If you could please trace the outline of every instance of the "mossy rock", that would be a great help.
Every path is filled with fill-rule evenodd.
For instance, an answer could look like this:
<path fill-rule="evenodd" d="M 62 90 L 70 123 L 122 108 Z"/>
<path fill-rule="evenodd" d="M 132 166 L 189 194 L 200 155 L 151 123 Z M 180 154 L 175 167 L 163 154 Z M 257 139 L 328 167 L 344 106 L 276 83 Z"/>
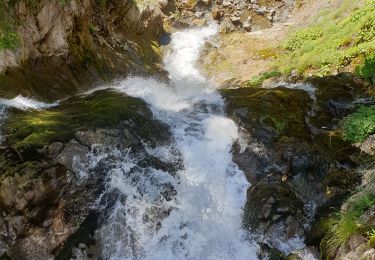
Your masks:
<path fill-rule="evenodd" d="M 306 139 L 310 139 L 310 131 L 305 121 L 309 108 L 310 99 L 307 93 L 301 90 L 297 90 L 282 88 L 265 89 L 261 88 L 242 88 L 238 89 L 223 89 L 222 93 L 227 102 L 227 110 L 229 114 L 234 114 L 239 117 L 245 128 L 254 129 L 257 125 L 267 129 L 273 129 L 276 134 L 279 138 L 283 136 L 296 137 Z"/>
<path fill-rule="evenodd" d="M 317 127 L 335 128 L 338 124 L 339 120 L 346 116 L 350 113 L 354 111 L 355 106 L 352 103 L 357 99 L 368 97 L 369 87 L 353 74 L 351 73 L 339 73 L 341 74 L 323 77 L 312 77 L 307 80 L 307 84 L 311 84 L 317 89 L 315 93 L 319 109 L 314 117 L 309 120 Z"/>
<path fill-rule="evenodd" d="M 4 131 L 6 138 L 6 142 L 27 158 L 31 158 L 38 157 L 38 149 L 53 142 L 66 142 L 71 139 L 76 131 L 82 130 L 113 127 L 117 126 L 122 122 L 126 122 L 126 126 L 136 130 L 136 135 L 143 139 L 150 141 L 161 139 L 168 133 L 166 126 L 155 120 L 151 112 L 143 100 L 108 90 L 102 90 L 87 96 L 76 96 L 63 101 L 57 106 L 43 110 L 20 111 L 16 110 L 11 111 L 6 122 Z"/>

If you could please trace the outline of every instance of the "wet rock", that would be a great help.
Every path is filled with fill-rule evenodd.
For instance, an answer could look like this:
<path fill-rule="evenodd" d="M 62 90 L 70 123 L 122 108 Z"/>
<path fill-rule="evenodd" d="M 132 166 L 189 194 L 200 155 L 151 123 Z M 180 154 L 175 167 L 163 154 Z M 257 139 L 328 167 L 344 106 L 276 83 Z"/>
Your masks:
<path fill-rule="evenodd" d="M 243 27 L 245 31 L 250 32 L 252 28 L 252 24 L 251 21 L 252 19 L 250 15 L 243 24 Z"/>
<path fill-rule="evenodd" d="M 195 17 L 199 19 L 203 17 L 204 16 L 204 12 L 196 12 L 195 15 Z"/>
<path fill-rule="evenodd" d="M 227 112 L 239 125 L 245 133 L 245 139 L 234 146 L 234 160 L 252 184 L 248 192 L 248 199 L 245 207 L 244 222 L 252 231 L 274 238 L 279 241 L 286 241 L 293 238 L 306 235 L 307 228 L 312 220 L 311 216 L 318 210 L 322 212 L 327 209 L 323 215 L 339 205 L 348 192 L 358 181 L 358 176 L 354 170 L 352 159 L 359 155 L 358 151 L 349 144 L 343 141 L 340 136 L 333 137 L 324 131 L 315 130 L 327 122 L 334 122 L 350 111 L 350 106 L 356 98 L 366 96 L 359 85 L 348 75 L 338 75 L 322 79 L 323 78 L 307 80 L 311 87 L 316 89 L 315 95 L 301 90 L 276 87 L 270 89 L 242 88 L 232 89 L 228 88 L 222 91 L 227 104 Z M 313 240 L 318 242 L 322 234 L 317 234 Z M 279 247 L 276 241 L 270 241 L 271 245 Z M 316 113 L 310 113 L 311 108 L 316 109 Z M 347 104 L 342 107 L 339 103 Z M 328 186 L 331 192 L 327 193 Z M 271 197 L 277 198 L 275 202 Z"/>
<path fill-rule="evenodd" d="M 293 217 L 292 216 L 288 216 L 288 217 L 286 220 L 286 226 L 287 224 L 286 231 L 286 235 L 289 239 L 294 237 L 303 235 L 303 229 L 299 222 Z"/>
<path fill-rule="evenodd" d="M 206 6 L 210 6 L 212 4 L 212 0 L 201 0 L 202 3 Z"/>
<path fill-rule="evenodd" d="M 230 1 L 225 0 L 222 2 L 222 6 L 225 7 L 230 7 L 232 5 Z"/>
<path fill-rule="evenodd" d="M 166 8 L 168 5 L 168 0 L 158 0 L 158 3 L 162 10 Z"/>
<path fill-rule="evenodd" d="M 349 241 L 349 245 L 350 249 L 354 251 L 355 249 L 363 243 L 367 242 L 367 239 L 364 237 L 360 235 L 356 234 L 351 236 L 350 235 Z"/>
<path fill-rule="evenodd" d="M 224 33 L 226 33 L 231 32 L 236 30 L 236 29 L 235 25 L 234 25 L 229 17 L 224 17 L 224 18 L 220 25 L 220 31 Z"/>
<path fill-rule="evenodd" d="M 4 181 L 3 179 L 2 184 L 0 188 L 1 201 L 4 205 L 9 207 L 16 203 L 17 189 L 17 184 L 14 178 L 10 177 L 6 177 Z"/>
<path fill-rule="evenodd" d="M 89 150 L 87 147 L 83 146 L 78 143 L 73 141 L 73 142 L 68 143 L 62 151 L 55 159 L 55 161 L 67 167 L 67 169 L 73 170 L 76 163 L 80 162 L 84 162 L 86 159 L 86 154 L 87 154 Z"/>
<path fill-rule="evenodd" d="M 29 191 L 25 193 L 24 197 L 26 201 L 32 201 L 34 199 L 35 195 L 36 194 L 32 191 Z"/>
<path fill-rule="evenodd" d="M 205 24 L 206 26 L 207 20 L 205 19 L 195 19 L 193 22 L 193 24 L 199 27 L 203 27 Z"/>
<path fill-rule="evenodd" d="M 367 210 L 360 218 L 360 223 L 364 223 L 366 225 L 371 226 L 375 226 L 375 206 L 373 206 Z"/>
<path fill-rule="evenodd" d="M 26 207 L 27 205 L 27 201 L 23 198 L 19 200 L 16 202 L 15 208 L 19 211 L 23 211 Z"/>
<path fill-rule="evenodd" d="M 270 215 L 272 209 L 272 205 L 267 203 L 263 205 L 259 214 L 259 218 L 263 219 L 267 219 Z"/>
<path fill-rule="evenodd" d="M 56 157 L 62 150 L 64 146 L 63 143 L 59 142 L 56 142 L 52 143 L 52 144 L 48 146 L 47 151 L 47 156 L 52 159 Z"/>
<path fill-rule="evenodd" d="M 211 11 L 211 15 L 214 20 L 220 20 L 220 19 L 222 15 L 221 16 L 221 11 L 218 9 L 214 9 Z"/>
<path fill-rule="evenodd" d="M 233 24 L 239 24 L 241 19 L 239 16 L 231 16 L 230 19 Z"/>
<path fill-rule="evenodd" d="M 273 197 L 270 197 L 267 201 L 268 204 L 274 204 L 276 201 L 277 200 Z"/>

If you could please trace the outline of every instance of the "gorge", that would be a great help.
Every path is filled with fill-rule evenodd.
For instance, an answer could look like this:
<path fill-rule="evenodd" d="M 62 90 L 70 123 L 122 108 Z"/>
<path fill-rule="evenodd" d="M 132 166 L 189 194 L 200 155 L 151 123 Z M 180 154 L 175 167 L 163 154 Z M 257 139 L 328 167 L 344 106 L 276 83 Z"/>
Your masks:
<path fill-rule="evenodd" d="M 227 78 L 253 68 L 237 62 L 238 72 L 232 70 L 233 64 L 244 55 L 242 46 L 231 58 L 227 52 L 232 39 L 248 45 L 251 53 L 263 43 L 262 33 L 280 28 L 272 22 L 292 20 L 306 12 L 306 8 L 316 8 L 319 3 L 307 1 L 298 10 L 296 1 L 280 1 L 183 2 L 144 2 L 71 0 L 67 1 L 42 1 L 34 6 L 27 1 L 4 2 L 2 9 L 5 15 L 15 14 L 19 28 L 21 46 L 0 49 L 0 117 L 0 172 L 0 259 L 355 259 L 371 259 L 375 256 L 374 231 L 375 223 L 374 124 L 373 81 L 352 72 L 348 69 L 324 75 L 295 75 L 296 71 L 283 75 L 281 70 L 269 71 L 269 52 L 280 51 L 263 45 L 259 58 L 248 55 L 261 68 L 266 68 L 255 79 L 245 75 Z M 371 57 L 374 39 L 370 37 L 365 42 L 369 47 L 364 57 Z M 251 33 L 243 17 L 250 14 L 253 18 Z M 352 131 L 357 134 L 364 132 L 355 143 L 350 139 Z M 363 9 L 375 12 L 375 6 L 367 1 Z M 348 1 L 333 1 L 337 9 Z M 25 36 L 32 31 L 32 41 Z M 30 29 L 35 21 L 37 30 Z"/>

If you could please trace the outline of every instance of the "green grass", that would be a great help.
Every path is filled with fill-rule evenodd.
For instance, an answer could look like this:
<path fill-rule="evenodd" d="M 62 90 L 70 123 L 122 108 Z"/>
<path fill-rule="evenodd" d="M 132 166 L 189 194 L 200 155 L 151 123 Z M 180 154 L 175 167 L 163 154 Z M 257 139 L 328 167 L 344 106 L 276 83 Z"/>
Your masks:
<path fill-rule="evenodd" d="M 363 64 L 357 66 L 355 70 L 355 72 L 359 77 L 363 78 L 372 84 L 375 84 L 375 54 L 373 54 L 368 57 L 366 57 Z"/>
<path fill-rule="evenodd" d="M 13 12 L 12 10 L 7 10 L 5 5 L 3 1 L 0 1 L 0 50 L 2 50 L 7 49 L 12 50 L 16 49 L 21 46 L 21 41 L 19 36 L 15 30 L 15 24 Z"/>
<path fill-rule="evenodd" d="M 335 252 L 335 250 L 343 244 L 347 242 L 350 237 L 355 234 L 361 234 L 366 236 L 367 233 L 372 230 L 371 227 L 366 226 L 359 222 L 359 218 L 371 207 L 375 204 L 375 196 L 374 191 L 362 193 L 360 196 L 349 199 L 349 209 L 345 212 L 339 214 L 333 218 L 329 222 L 329 229 L 326 235 L 323 240 L 325 249 L 326 252 L 331 253 Z"/>
<path fill-rule="evenodd" d="M 276 77 L 281 76 L 281 73 L 277 70 L 273 70 L 271 71 L 265 72 L 261 74 L 258 76 L 253 77 L 252 79 L 247 82 L 246 81 L 246 86 L 251 87 L 257 87 L 261 85 L 264 81 L 270 78 L 272 78 Z"/>
<path fill-rule="evenodd" d="M 368 56 L 375 51 L 375 1 L 372 0 L 368 1 L 361 0 L 359 1 L 345 0 L 339 8 L 332 10 L 325 10 L 318 15 L 309 27 L 297 30 L 290 35 L 283 45 L 284 53 L 277 58 L 276 65 L 282 73 L 288 74 L 295 69 L 301 74 L 327 75 L 337 71 L 348 65 L 355 59 L 363 60 Z"/>
<path fill-rule="evenodd" d="M 360 142 L 364 141 L 367 137 L 375 132 L 375 105 L 366 107 L 361 105 L 357 111 L 343 120 L 342 128 L 343 126 L 343 138 L 352 142 Z"/>
<path fill-rule="evenodd" d="M 0 50 L 7 49 L 13 50 L 18 48 L 21 44 L 20 38 L 17 33 L 12 31 L 6 30 L 1 30 L 0 33 Z"/>

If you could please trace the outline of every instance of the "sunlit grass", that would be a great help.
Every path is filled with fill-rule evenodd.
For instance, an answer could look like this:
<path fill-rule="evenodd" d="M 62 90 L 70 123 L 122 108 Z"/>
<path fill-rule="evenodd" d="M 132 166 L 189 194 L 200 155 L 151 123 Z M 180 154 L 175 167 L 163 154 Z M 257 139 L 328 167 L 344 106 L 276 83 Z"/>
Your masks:
<path fill-rule="evenodd" d="M 309 27 L 298 29 L 290 35 L 283 45 L 285 52 L 277 58 L 276 65 L 280 71 L 287 74 L 294 70 L 303 75 L 308 73 L 318 75 L 326 75 L 344 68 L 349 65 L 353 59 L 358 57 L 363 60 L 375 51 L 375 1 L 353 1 L 345 0 L 340 7 L 341 8 L 322 11 L 313 21 Z"/>

